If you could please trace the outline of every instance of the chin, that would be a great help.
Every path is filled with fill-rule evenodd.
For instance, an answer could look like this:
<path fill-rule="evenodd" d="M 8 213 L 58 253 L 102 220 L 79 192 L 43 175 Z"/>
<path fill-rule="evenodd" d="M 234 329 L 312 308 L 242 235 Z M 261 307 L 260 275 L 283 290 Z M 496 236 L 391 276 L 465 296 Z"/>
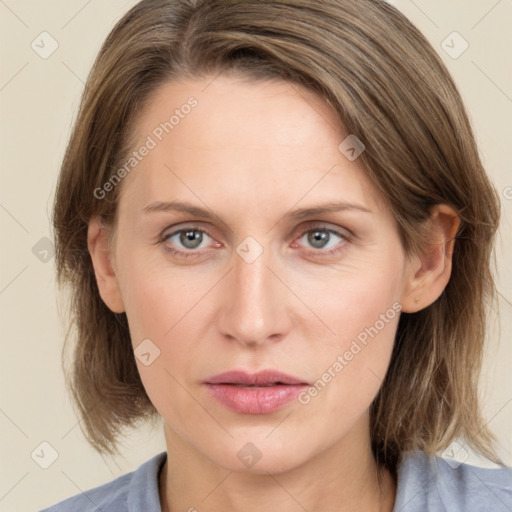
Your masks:
<path fill-rule="evenodd" d="M 227 444 L 217 444 L 215 452 L 206 454 L 215 464 L 233 472 L 264 475 L 268 473 L 275 474 L 286 472 L 292 470 L 305 463 L 309 458 L 314 456 L 313 447 L 308 447 L 302 442 L 295 440 L 290 436 L 287 440 L 277 438 L 273 440 L 269 438 L 265 439 L 262 435 L 239 436 L 237 440 L 232 440 Z M 269 435 L 267 430 L 265 435 Z"/>

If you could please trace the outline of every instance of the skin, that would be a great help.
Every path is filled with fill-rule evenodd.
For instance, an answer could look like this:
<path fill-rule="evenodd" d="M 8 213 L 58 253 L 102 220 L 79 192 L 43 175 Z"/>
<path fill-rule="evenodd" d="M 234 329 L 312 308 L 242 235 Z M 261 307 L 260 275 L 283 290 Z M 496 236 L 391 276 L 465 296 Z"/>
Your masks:
<path fill-rule="evenodd" d="M 251 373 L 272 367 L 313 384 L 348 349 L 354 339 L 396 303 L 406 312 L 418 311 L 437 299 L 449 280 L 454 235 L 460 222 L 451 208 L 442 204 L 432 210 L 432 234 L 436 241 L 420 254 L 407 256 L 401 244 L 395 220 L 367 176 L 360 158 L 350 162 L 337 148 L 348 134 L 329 105 L 310 91 L 281 81 L 250 83 L 225 75 L 196 81 L 168 82 L 155 92 L 134 125 L 138 148 L 155 128 L 192 95 L 199 103 L 138 165 L 122 183 L 115 237 L 93 217 L 89 225 L 88 241 L 101 296 L 112 312 L 126 312 L 134 349 L 148 337 L 161 353 L 148 367 L 136 360 L 145 389 L 163 419 L 168 459 L 160 477 L 161 510 L 236 511 L 392 511 L 396 494 L 396 478 L 385 471 L 379 487 L 377 468 L 371 452 L 368 408 L 377 394 L 389 365 L 399 315 L 388 321 L 375 337 L 305 406 L 296 400 L 274 413 L 257 416 L 232 412 L 212 398 L 202 383 L 205 378 L 233 369 L 244 369 Z M 218 220 L 170 210 L 146 213 L 142 209 L 155 201 L 184 201 L 216 213 Z M 348 209 L 296 219 L 287 216 L 293 209 L 317 206 L 332 201 L 344 201 L 370 210 Z M 180 228 L 207 229 L 197 249 L 184 246 L 179 234 L 157 243 Z M 263 253 L 249 264 L 235 250 L 248 235 L 263 248 Z M 236 453 L 249 442 L 261 451 L 261 460 L 246 468 Z M 325 248 L 310 241 L 318 224 L 340 232 L 324 242 Z M 170 253 L 166 247 L 196 254 L 188 259 Z M 321 254 L 333 248 L 341 249 L 336 255 Z"/>

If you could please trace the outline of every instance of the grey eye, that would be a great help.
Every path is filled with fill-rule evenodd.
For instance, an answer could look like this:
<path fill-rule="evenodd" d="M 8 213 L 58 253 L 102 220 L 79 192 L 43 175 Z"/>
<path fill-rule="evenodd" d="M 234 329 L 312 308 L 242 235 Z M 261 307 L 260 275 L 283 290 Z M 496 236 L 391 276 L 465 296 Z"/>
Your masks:
<path fill-rule="evenodd" d="M 301 239 L 307 237 L 307 244 L 316 249 L 329 249 L 335 247 L 337 243 L 343 240 L 343 237 L 333 231 L 325 229 L 314 228 L 304 233 Z"/>
<path fill-rule="evenodd" d="M 169 242 L 179 248 L 192 250 L 200 248 L 199 247 L 205 239 L 205 236 L 209 238 L 208 234 L 202 230 L 194 228 L 185 228 L 176 231 L 164 237 L 164 240 Z"/>

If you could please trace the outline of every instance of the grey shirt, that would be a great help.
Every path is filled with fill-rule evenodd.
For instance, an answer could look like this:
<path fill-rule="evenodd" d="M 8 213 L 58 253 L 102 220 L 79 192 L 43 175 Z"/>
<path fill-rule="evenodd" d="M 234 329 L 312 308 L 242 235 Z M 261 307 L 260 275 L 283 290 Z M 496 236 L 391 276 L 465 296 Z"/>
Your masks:
<path fill-rule="evenodd" d="M 429 456 L 420 451 L 407 452 L 398 468 L 398 480 L 396 500 L 393 512 L 512 512 L 512 468 L 505 467 L 495 468 L 482 468 L 445 459 L 435 456 Z M 158 479 L 159 473 L 166 459 L 166 451 L 150 459 L 133 472 L 124 475 L 108 483 L 74 496 L 40 512 L 161 512 L 158 487 Z M 189 510 L 201 510 L 201 503 L 192 504 Z"/>

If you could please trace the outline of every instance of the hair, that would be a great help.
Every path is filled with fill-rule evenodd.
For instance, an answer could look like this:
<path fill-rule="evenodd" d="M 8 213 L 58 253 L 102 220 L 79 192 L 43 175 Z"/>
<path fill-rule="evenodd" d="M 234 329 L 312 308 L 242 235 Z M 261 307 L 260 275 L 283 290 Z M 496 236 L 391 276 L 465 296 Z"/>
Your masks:
<path fill-rule="evenodd" d="M 357 136 L 367 148 L 361 155 L 366 171 L 395 217 L 405 253 L 421 250 L 432 205 L 451 204 L 461 219 L 454 246 L 452 275 L 440 298 L 421 311 L 400 316 L 389 369 L 369 412 L 372 450 L 379 467 L 395 472 L 404 452 L 419 449 L 431 455 L 462 438 L 470 448 L 498 464 L 504 465 L 494 450 L 495 436 L 486 426 L 479 406 L 478 381 L 485 342 L 487 318 L 496 293 L 491 266 L 493 243 L 499 220 L 499 197 L 485 173 L 463 101 L 445 65 L 425 37 L 404 15 L 383 0 L 143 0 L 132 8 L 114 27 L 100 50 L 88 78 L 60 172 L 52 217 L 55 233 L 57 282 L 69 285 L 71 318 L 64 348 L 73 346 L 72 365 L 65 367 L 67 382 L 82 420 L 84 434 L 97 451 L 113 455 L 118 452 L 118 437 L 125 427 L 158 415 L 146 393 L 136 366 L 125 313 L 113 313 L 101 299 L 87 245 L 87 226 L 95 214 L 107 225 L 114 226 L 121 187 L 115 187 L 101 200 L 93 192 L 111 179 L 131 150 L 134 122 L 157 88 L 170 80 L 197 79 L 224 73 L 254 82 L 279 79 L 313 90 L 335 110 L 348 132 Z"/>

